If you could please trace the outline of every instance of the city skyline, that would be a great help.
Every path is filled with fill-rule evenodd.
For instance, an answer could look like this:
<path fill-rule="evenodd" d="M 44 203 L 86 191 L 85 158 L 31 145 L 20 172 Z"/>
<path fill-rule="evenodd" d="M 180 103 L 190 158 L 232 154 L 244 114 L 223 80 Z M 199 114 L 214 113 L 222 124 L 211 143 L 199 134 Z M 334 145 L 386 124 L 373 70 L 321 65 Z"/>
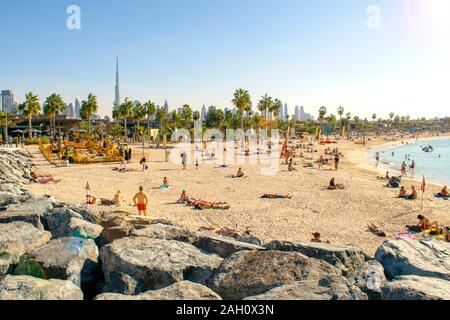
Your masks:
<path fill-rule="evenodd" d="M 381 13 L 380 28 L 372 31 L 367 24 L 373 2 L 348 0 L 338 4 L 321 1 L 318 5 L 305 1 L 282 0 L 277 2 L 249 0 L 244 3 L 234 0 L 218 3 L 197 0 L 188 5 L 180 1 L 133 1 L 133 5 L 100 0 L 95 3 L 83 0 L 78 1 L 82 19 L 81 30 L 67 30 L 66 25 L 68 1 L 54 2 L 47 0 L 31 4 L 20 1 L 7 1 L 3 4 L 4 12 L 23 12 L 22 16 L 5 15 L 0 35 L 9 40 L 10 50 L 0 51 L 1 70 L 0 89 L 13 89 L 17 101 L 22 101 L 26 92 L 33 91 L 42 101 L 53 92 L 59 93 L 69 103 L 92 92 L 98 97 L 101 115 L 110 115 L 116 96 L 114 86 L 115 82 L 120 98 L 144 101 L 151 100 L 161 105 L 166 99 L 175 108 L 187 103 L 199 111 L 204 104 L 230 108 L 233 91 L 240 87 L 249 90 L 254 106 L 265 93 L 288 104 L 292 115 L 294 106 L 302 106 L 316 117 L 320 106 L 326 106 L 333 114 L 340 104 L 352 114 L 370 118 L 373 113 L 386 118 L 390 112 L 413 117 L 444 117 L 450 104 L 450 94 L 447 89 L 447 76 L 450 71 L 448 33 L 441 34 L 446 20 L 441 0 L 416 1 L 424 6 L 416 13 L 406 0 L 375 2 Z M 134 18 L 117 26 L 113 23 L 123 14 Z M 411 24 L 412 17 L 419 21 L 434 20 L 433 25 Z M 120 59 L 120 88 L 118 84 L 119 77 L 117 55 Z M 113 70 L 113 61 L 116 61 L 116 77 Z"/>

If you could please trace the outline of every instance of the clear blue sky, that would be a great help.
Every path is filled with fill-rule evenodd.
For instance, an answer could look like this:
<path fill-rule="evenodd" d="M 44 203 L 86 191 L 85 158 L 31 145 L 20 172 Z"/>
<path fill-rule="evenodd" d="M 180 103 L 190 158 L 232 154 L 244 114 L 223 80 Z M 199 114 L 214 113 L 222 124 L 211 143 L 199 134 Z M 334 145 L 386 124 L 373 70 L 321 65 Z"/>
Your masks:
<path fill-rule="evenodd" d="M 110 113 L 114 99 L 115 59 L 119 55 L 121 71 L 121 96 L 144 101 L 150 99 L 161 105 L 166 98 L 172 108 L 187 103 L 197 109 L 204 105 L 229 106 L 234 90 L 241 87 L 249 90 L 255 105 L 260 96 L 267 93 L 288 103 L 292 112 L 295 105 L 301 105 L 316 116 L 319 106 L 324 105 L 335 114 L 339 104 L 354 114 L 370 118 L 373 112 L 384 117 L 391 111 L 404 115 L 433 117 L 449 115 L 450 99 L 448 77 L 450 73 L 448 32 L 443 35 L 442 30 L 450 18 L 442 12 L 449 0 L 157 0 L 38 0 L 1 0 L 0 36 L 3 42 L 0 52 L 0 89 L 12 89 L 20 102 L 27 91 L 40 95 L 41 101 L 52 92 L 60 93 L 68 103 L 78 96 L 85 98 L 90 91 L 98 96 L 102 115 Z M 76 3 L 81 9 L 81 30 L 66 29 L 67 7 Z M 368 7 L 374 4 L 381 8 L 381 30 L 370 30 L 366 25 Z M 427 23 L 432 19 L 441 23 L 431 28 Z M 415 3 L 408 10 L 409 1 Z"/>

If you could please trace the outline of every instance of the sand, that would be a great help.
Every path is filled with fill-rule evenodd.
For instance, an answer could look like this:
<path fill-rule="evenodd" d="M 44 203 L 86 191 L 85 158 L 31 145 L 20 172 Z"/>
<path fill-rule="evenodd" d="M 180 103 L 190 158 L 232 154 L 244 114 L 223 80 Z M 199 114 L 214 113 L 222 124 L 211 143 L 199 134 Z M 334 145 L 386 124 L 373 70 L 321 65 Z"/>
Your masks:
<path fill-rule="evenodd" d="M 310 241 L 313 232 L 320 232 L 323 239 L 336 244 L 348 244 L 360 247 L 369 255 L 373 255 L 381 243 L 387 239 L 375 236 L 367 230 L 368 223 L 375 223 L 390 234 L 404 229 L 405 225 L 417 223 L 416 216 L 420 213 L 420 201 L 409 201 L 397 199 L 398 189 L 389 189 L 384 187 L 385 182 L 376 180 L 377 173 L 365 161 L 369 148 L 387 142 L 380 138 L 374 138 L 365 147 L 343 140 L 336 145 L 344 155 L 338 172 L 303 168 L 299 163 L 296 167 L 299 171 L 289 172 L 284 164 L 279 173 L 273 176 L 262 176 L 259 165 L 241 165 L 248 178 L 232 179 L 225 177 L 236 173 L 238 164 L 225 169 L 214 168 L 218 164 L 202 164 L 197 172 L 192 164 L 183 171 L 180 165 L 164 162 L 164 150 L 150 149 L 150 170 L 143 173 L 139 164 L 141 151 L 135 149 L 133 163 L 128 166 L 137 172 L 121 173 L 111 170 L 119 164 L 78 165 L 62 168 L 55 168 L 46 162 L 36 147 L 28 147 L 34 158 L 37 171 L 51 173 L 63 182 L 56 185 L 31 185 L 27 188 L 35 195 L 49 194 L 62 202 L 73 204 L 83 203 L 85 199 L 85 185 L 88 180 L 94 196 L 111 199 L 118 189 L 122 192 L 125 202 L 121 209 L 136 215 L 136 208 L 132 206 L 132 198 L 141 184 L 150 198 L 149 213 L 151 217 L 166 219 L 195 230 L 201 227 L 229 227 L 244 231 L 248 226 L 254 234 L 266 240 Z M 436 199 L 432 196 L 440 190 L 439 186 L 429 186 L 424 201 L 424 213 L 433 221 L 450 226 L 450 201 Z M 189 196 L 214 201 L 227 201 L 232 209 L 225 211 L 208 210 L 198 211 L 176 203 L 182 189 L 186 189 Z M 263 193 L 281 193 L 293 195 L 293 199 L 281 200 L 259 199 Z M 346 186 L 346 190 L 332 191 L 324 190 L 332 177 Z M 158 189 L 164 177 L 168 177 L 171 188 L 166 191 Z M 420 190 L 420 183 L 416 181 L 404 181 L 406 188 L 413 184 Z M 324 146 L 320 146 L 318 150 L 323 152 Z M 296 159 L 301 163 L 306 160 Z"/>

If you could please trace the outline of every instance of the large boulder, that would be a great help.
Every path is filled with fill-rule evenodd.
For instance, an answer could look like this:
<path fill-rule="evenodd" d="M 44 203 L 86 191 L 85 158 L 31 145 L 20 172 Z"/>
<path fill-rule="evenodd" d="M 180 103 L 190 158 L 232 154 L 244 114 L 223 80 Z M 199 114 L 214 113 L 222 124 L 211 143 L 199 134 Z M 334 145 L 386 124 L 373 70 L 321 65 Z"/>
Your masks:
<path fill-rule="evenodd" d="M 22 196 L 18 195 L 18 194 L 7 191 L 0 191 L 0 206 L 4 206 L 16 203 L 20 203 L 21 200 L 23 200 Z"/>
<path fill-rule="evenodd" d="M 0 300 L 83 300 L 83 292 L 75 285 L 69 281 L 50 279 L 52 280 L 45 280 L 27 276 L 7 276 L 0 281 Z"/>
<path fill-rule="evenodd" d="M 375 260 L 371 260 L 366 262 L 362 267 L 356 270 L 350 275 L 348 277 L 350 281 L 351 281 L 365 293 L 367 294 L 370 300 L 380 300 L 382 288 L 385 284 L 387 280 L 386 279 L 382 265 Z"/>
<path fill-rule="evenodd" d="M 17 263 L 22 255 L 49 242 L 51 238 L 50 232 L 41 230 L 26 222 L 12 222 L 14 223 L 0 224 L 0 253 L 7 253 L 11 255 L 13 263 Z"/>
<path fill-rule="evenodd" d="M 221 300 L 220 296 L 207 287 L 188 281 L 182 281 L 165 288 L 153 291 L 149 291 L 139 295 L 134 296 L 110 293 L 101 294 L 94 299 L 97 300 Z"/>
<path fill-rule="evenodd" d="M 100 254 L 107 287 L 104 291 L 128 294 L 137 294 L 152 290 L 159 289 L 180 281 L 187 280 L 202 284 L 206 282 L 222 262 L 221 258 L 212 254 L 207 254 L 188 244 L 176 241 L 171 241 L 141 237 L 131 237 L 118 240 L 102 248 Z"/>
<path fill-rule="evenodd" d="M 322 243 L 311 243 L 279 241 L 273 241 L 267 245 L 268 249 L 273 250 L 293 252 L 298 252 L 309 257 L 325 261 L 331 264 L 340 270 L 345 276 L 355 270 L 359 269 L 365 262 L 367 258 L 361 249 L 352 246 L 344 245 L 337 245 Z"/>
<path fill-rule="evenodd" d="M 392 282 L 388 283 L 383 287 L 382 294 L 382 299 L 385 300 L 450 300 L 450 281 L 430 277 L 412 276 L 402 276 L 397 278 Z"/>
<path fill-rule="evenodd" d="M 0 253 L 0 278 L 8 273 L 10 273 L 12 272 L 12 268 L 13 260 L 12 255 L 9 255 L 11 254 L 4 252 L 6 253 Z"/>
<path fill-rule="evenodd" d="M 197 234 L 179 226 L 163 224 L 158 223 L 158 224 L 136 226 L 130 231 L 130 236 L 137 237 L 143 237 L 159 239 L 180 241 L 192 244 L 192 243 L 196 242 L 199 238 Z"/>
<path fill-rule="evenodd" d="M 99 278 L 99 271 L 98 258 L 99 254 L 98 249 L 93 240 L 88 240 L 77 238 L 60 238 L 51 241 L 43 246 L 33 250 L 27 255 L 33 263 L 37 263 L 40 267 L 46 279 L 58 279 L 71 281 L 78 286 L 82 288 L 90 288 L 94 287 L 96 282 Z M 15 274 L 22 275 L 33 275 L 28 273 L 29 259 L 22 259 L 15 270 Z"/>
<path fill-rule="evenodd" d="M 66 232 L 66 236 L 80 236 L 85 238 L 96 239 L 99 237 L 103 230 L 102 226 L 95 224 L 89 222 L 81 219 L 75 218 L 71 218 L 67 225 Z"/>
<path fill-rule="evenodd" d="M 37 215 L 43 216 L 46 212 L 54 208 L 51 199 L 48 197 L 43 197 L 41 198 L 31 199 L 25 202 L 23 202 L 19 204 L 15 204 L 8 206 L 8 210 L 17 211 L 25 211 L 32 212 Z"/>
<path fill-rule="evenodd" d="M 68 208 L 62 207 L 64 208 L 56 208 L 52 210 L 47 211 L 45 215 L 44 214 L 44 219 L 46 224 L 46 228 L 50 231 L 54 238 L 57 238 L 71 236 L 68 231 L 68 224 L 72 218 L 80 219 L 84 218 L 80 214 Z"/>
<path fill-rule="evenodd" d="M 247 297 L 262 294 L 274 288 L 295 283 L 301 281 L 319 279 L 329 275 L 342 275 L 339 270 L 326 262 L 310 258 L 297 252 L 265 251 L 241 251 L 224 260 L 219 269 L 213 277 L 208 283 L 208 286 L 222 297 L 226 299 L 238 300 Z"/>
<path fill-rule="evenodd" d="M 94 224 L 101 224 L 102 220 L 101 218 L 101 214 L 95 207 L 88 205 L 81 205 L 77 206 L 68 206 L 68 210 L 69 209 L 79 214 L 82 218 L 82 219 Z"/>
<path fill-rule="evenodd" d="M 132 228 L 128 226 L 118 226 L 120 227 L 104 228 L 102 232 L 100 236 L 101 236 L 101 243 L 105 245 L 113 242 L 122 238 L 130 236 L 130 234 L 132 230 Z"/>
<path fill-rule="evenodd" d="M 450 244 L 443 241 L 431 240 L 423 240 L 419 241 L 406 239 L 399 239 L 386 241 L 376 252 L 375 257 L 383 266 L 388 279 L 392 279 L 399 276 L 406 275 L 414 275 L 426 277 L 433 277 L 446 280 L 450 280 Z"/>
<path fill-rule="evenodd" d="M 256 245 L 237 241 L 231 238 L 216 235 L 209 233 L 198 233 L 198 240 L 193 243 L 193 245 L 199 248 L 208 252 L 215 253 L 223 258 L 227 258 L 237 252 L 244 250 L 266 250 L 263 247 Z"/>
<path fill-rule="evenodd" d="M 153 224 L 155 225 L 143 226 L 134 228 L 130 233 L 130 236 L 139 237 L 145 237 L 169 240 L 174 240 L 189 243 L 202 250 L 219 255 L 220 257 L 224 258 L 228 257 L 237 252 L 243 250 L 266 250 L 262 247 L 247 243 L 239 242 L 231 238 L 216 235 L 209 232 L 192 232 L 184 228 L 178 226 L 161 224 Z"/>
<path fill-rule="evenodd" d="M 294 284 L 275 288 L 267 292 L 260 295 L 246 298 L 243 300 L 367 300 L 367 295 L 349 281 L 349 280 L 342 276 L 327 276 L 321 279 L 309 280 L 298 282 Z"/>
<path fill-rule="evenodd" d="M 35 227 L 39 229 L 44 230 L 44 226 L 42 223 L 42 215 L 33 211 L 14 210 L 8 209 L 10 210 L 2 211 L 0 213 L 0 224 L 10 223 L 13 222 L 20 221 L 32 224 Z"/>

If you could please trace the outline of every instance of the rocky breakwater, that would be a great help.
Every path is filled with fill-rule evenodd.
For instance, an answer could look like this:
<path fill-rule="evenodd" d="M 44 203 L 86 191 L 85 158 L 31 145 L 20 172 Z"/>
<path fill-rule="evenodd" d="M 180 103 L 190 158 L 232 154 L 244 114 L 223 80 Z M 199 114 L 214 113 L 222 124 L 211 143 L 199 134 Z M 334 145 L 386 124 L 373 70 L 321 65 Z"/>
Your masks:
<path fill-rule="evenodd" d="M 51 300 L 91 299 L 104 300 L 150 300 L 171 299 L 208 300 L 231 299 L 260 300 L 301 300 L 450 299 L 450 244 L 435 240 L 424 241 L 394 240 L 385 242 L 379 249 L 375 258 L 367 256 L 358 248 L 346 245 L 277 241 L 266 244 L 257 238 L 245 236 L 229 238 L 203 230 L 193 231 L 166 221 L 130 216 L 125 212 L 100 212 L 95 207 L 66 205 L 48 197 L 36 198 L 30 197 L 23 188 L 27 182 L 29 160 L 23 152 L 15 154 L 24 165 L 19 167 L 9 158 L 0 158 L 0 169 L 9 168 L 8 178 L 1 176 L 9 191 L 20 190 L 7 202 L 3 203 L 0 213 L 0 300 L 42 299 Z"/>

